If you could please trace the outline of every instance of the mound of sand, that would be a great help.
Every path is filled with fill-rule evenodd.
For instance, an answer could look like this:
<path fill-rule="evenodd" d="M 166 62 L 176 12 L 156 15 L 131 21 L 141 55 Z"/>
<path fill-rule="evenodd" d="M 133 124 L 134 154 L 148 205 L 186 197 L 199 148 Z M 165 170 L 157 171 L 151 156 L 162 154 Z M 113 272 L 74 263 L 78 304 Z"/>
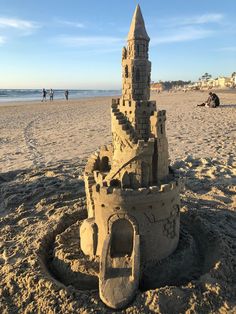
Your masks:
<path fill-rule="evenodd" d="M 205 108 L 201 111 L 192 104 L 184 105 L 189 95 L 159 95 L 162 108 L 167 109 L 169 141 L 173 166 L 185 179 L 186 188 L 181 195 L 182 202 L 181 217 L 181 234 L 179 246 L 173 255 L 154 265 L 149 265 L 144 271 L 141 287 L 134 301 L 123 313 L 236 313 L 236 215 L 235 211 L 236 199 L 236 166 L 233 149 L 232 129 L 235 118 L 234 107 L 227 107 L 210 111 Z M 100 300 L 96 286 L 91 290 L 83 290 L 71 278 L 60 278 L 56 272 L 53 257 L 55 250 L 61 254 L 66 254 L 69 267 L 73 264 L 68 261 L 76 261 L 76 252 L 73 247 L 76 236 L 76 226 L 86 215 L 83 180 L 81 176 L 85 165 L 86 142 L 78 149 L 80 157 L 75 157 L 77 149 L 73 143 L 79 138 L 77 133 L 69 142 L 70 135 L 66 133 L 66 122 L 57 112 L 54 116 L 61 124 L 61 129 L 57 129 L 58 140 L 57 154 L 49 157 L 50 144 L 56 137 L 54 129 L 45 136 L 43 129 L 45 121 L 34 123 L 24 143 L 22 133 L 9 126 L 8 144 L 3 141 L 1 145 L 8 145 L 10 150 L 7 156 L 5 149 L 0 164 L 5 166 L 0 176 L 0 231 L 0 313 L 7 313 L 110 313 Z M 103 137 L 109 130 L 109 117 L 107 123 L 96 136 L 102 143 Z M 70 108 L 75 117 L 84 109 L 72 103 L 66 109 Z M 19 139 L 18 149 L 21 153 L 19 159 L 13 154 L 16 143 L 16 131 Z M 108 105 L 90 105 L 89 112 L 95 107 L 99 113 Z M 30 110 L 36 105 L 27 105 L 21 109 L 28 112 L 29 120 L 32 118 Z M 70 126 L 75 132 L 78 127 L 73 118 Z M 83 126 L 79 135 L 90 131 L 81 121 Z M 68 251 L 64 251 L 63 244 L 66 240 L 70 243 Z M 175 96 L 176 108 L 167 104 Z M 96 148 L 98 143 L 90 143 L 89 149 Z M 23 131 L 28 124 L 25 120 L 21 127 Z M 64 130 L 63 145 L 59 142 Z M 59 148 L 63 150 L 60 158 Z M 76 263 L 72 269 L 76 272 Z M 10 123 L 17 125 L 17 120 Z M 22 160 L 24 167 L 19 166 Z M 6 106 L 2 112 L 7 112 Z M 4 117 L 0 115 L 3 122 Z"/>

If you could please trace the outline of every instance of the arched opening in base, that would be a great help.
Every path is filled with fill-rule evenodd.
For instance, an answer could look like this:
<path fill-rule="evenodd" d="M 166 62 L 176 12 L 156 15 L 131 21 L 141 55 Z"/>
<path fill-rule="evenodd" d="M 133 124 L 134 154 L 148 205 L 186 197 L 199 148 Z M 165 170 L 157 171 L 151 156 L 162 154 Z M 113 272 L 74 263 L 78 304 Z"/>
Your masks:
<path fill-rule="evenodd" d="M 133 244 L 134 230 L 132 224 L 126 219 L 122 218 L 117 220 L 112 224 L 111 235 L 111 257 L 119 257 L 124 256 L 126 255 L 131 256 L 133 249 Z"/>

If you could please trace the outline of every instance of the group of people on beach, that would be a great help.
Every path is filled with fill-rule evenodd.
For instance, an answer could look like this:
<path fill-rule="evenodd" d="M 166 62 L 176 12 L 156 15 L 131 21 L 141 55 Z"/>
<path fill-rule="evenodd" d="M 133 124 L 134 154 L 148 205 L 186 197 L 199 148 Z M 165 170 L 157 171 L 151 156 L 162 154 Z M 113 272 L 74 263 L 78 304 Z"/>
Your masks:
<path fill-rule="evenodd" d="M 48 91 L 44 88 L 43 87 L 42 94 L 42 98 L 41 102 L 46 101 L 47 101 L 47 94 L 49 94 L 49 100 L 52 101 L 53 101 L 54 97 L 54 91 L 55 90 L 51 89 Z M 65 98 L 68 102 L 69 96 L 69 90 L 65 90 L 64 93 Z"/>

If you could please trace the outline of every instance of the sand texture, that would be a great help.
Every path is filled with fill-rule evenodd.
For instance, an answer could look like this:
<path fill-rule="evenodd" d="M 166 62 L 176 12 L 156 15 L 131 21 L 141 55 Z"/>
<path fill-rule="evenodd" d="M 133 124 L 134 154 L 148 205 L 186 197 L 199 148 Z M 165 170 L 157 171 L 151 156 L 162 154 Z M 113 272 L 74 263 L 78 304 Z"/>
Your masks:
<path fill-rule="evenodd" d="M 66 257 L 76 273 L 76 231 L 80 221 L 86 217 L 84 185 L 82 176 L 87 157 L 100 146 L 111 142 L 110 119 L 110 97 L 65 102 L 8 104 L 0 106 L 0 276 L 0 313 L 112 313 L 100 300 L 97 289 L 85 290 L 77 285 L 73 278 L 60 279 L 54 270 L 55 261 L 51 258 L 55 249 Z M 184 178 L 186 187 L 181 196 L 181 229 L 179 246 L 173 255 L 155 265 L 143 271 L 145 275 L 140 284 L 143 290 L 138 292 L 134 302 L 122 313 L 236 313 L 236 160 L 235 156 L 236 130 L 236 93 L 218 93 L 223 105 L 216 109 L 196 107 L 196 103 L 202 103 L 207 97 L 207 93 L 200 92 L 172 93 L 152 94 L 152 99 L 156 99 L 158 109 L 167 109 L 167 132 L 170 156 L 173 166 Z M 68 248 L 64 251 L 64 241 L 68 241 Z M 86 262 L 82 265 L 86 271 Z M 152 285 L 155 277 L 156 284 Z"/>

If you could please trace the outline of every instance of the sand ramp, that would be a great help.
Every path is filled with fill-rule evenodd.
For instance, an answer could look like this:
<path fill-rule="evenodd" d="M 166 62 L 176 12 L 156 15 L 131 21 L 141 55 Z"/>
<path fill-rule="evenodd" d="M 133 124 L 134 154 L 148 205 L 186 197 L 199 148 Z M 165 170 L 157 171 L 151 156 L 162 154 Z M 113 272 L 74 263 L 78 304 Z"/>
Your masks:
<path fill-rule="evenodd" d="M 133 298 L 137 289 L 139 284 L 140 248 L 140 240 L 138 235 L 134 235 L 133 242 L 133 246 L 130 252 L 114 252 L 114 249 L 112 247 L 112 235 L 108 235 L 104 243 L 103 249 L 103 253 L 101 257 L 100 267 L 99 282 L 99 293 L 101 298 L 105 304 L 112 308 L 122 308 L 126 306 Z"/>

